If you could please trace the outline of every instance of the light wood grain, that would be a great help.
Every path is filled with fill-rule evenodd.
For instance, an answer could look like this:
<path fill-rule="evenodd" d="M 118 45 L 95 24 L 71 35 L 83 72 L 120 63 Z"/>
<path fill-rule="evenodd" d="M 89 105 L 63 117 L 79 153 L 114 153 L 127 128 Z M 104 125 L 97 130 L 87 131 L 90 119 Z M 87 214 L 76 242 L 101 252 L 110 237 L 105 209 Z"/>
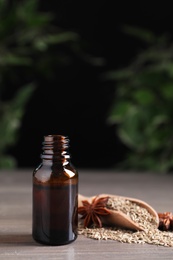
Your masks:
<path fill-rule="evenodd" d="M 20 169 L 15 171 L 0 171 L 0 259 L 46 259 L 85 260 L 100 259 L 98 260 L 113 259 L 126 259 L 130 260 L 141 259 L 173 259 L 173 248 L 168 248 L 160 246 L 132 244 L 124 244 L 114 241 L 99 241 L 86 238 L 80 235 L 75 242 L 64 246 L 44 246 L 37 243 L 33 240 L 31 235 L 32 217 L 32 170 L 24 170 Z M 81 170 L 79 172 L 79 192 L 87 196 L 91 196 L 96 194 L 105 193 L 115 194 L 123 196 L 134 197 L 145 201 L 154 207 L 157 212 L 173 211 L 173 175 L 146 174 L 130 173 L 121 173 L 111 170 Z"/>

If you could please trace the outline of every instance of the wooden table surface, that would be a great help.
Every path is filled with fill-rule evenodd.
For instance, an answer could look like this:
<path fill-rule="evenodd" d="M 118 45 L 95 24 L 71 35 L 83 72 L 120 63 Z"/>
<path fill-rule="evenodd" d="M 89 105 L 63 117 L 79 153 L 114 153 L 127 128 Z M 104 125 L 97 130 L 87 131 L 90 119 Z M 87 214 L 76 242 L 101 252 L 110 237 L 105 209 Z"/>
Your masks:
<path fill-rule="evenodd" d="M 142 245 L 136 244 L 121 243 L 116 241 L 99 241 L 84 237 L 80 234 L 76 241 L 68 245 L 62 246 L 46 246 L 36 243 L 32 238 L 31 232 L 32 222 L 32 169 L 24 170 L 21 169 L 13 171 L 1 170 L 0 173 L 0 259 L 40 259 L 85 260 L 89 260 L 126 259 L 131 260 L 140 259 L 173 259 L 173 248 L 146 244 Z M 114 170 L 81 170 L 79 172 L 79 192 L 87 196 L 102 193 L 114 194 L 124 196 L 134 197 L 145 201 L 155 208 L 156 212 L 173 211 L 173 175 L 135 173 L 125 172 L 120 173 Z"/>

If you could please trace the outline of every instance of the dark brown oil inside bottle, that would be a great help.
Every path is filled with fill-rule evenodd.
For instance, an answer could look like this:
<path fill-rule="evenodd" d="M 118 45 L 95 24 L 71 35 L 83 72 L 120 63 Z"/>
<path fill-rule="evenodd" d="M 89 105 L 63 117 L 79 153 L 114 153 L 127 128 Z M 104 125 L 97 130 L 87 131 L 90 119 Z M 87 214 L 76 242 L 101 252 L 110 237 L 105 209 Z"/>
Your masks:
<path fill-rule="evenodd" d="M 74 185 L 56 185 L 55 187 L 39 185 L 34 184 L 33 187 L 33 206 L 35 209 L 33 216 L 33 220 L 34 224 L 33 233 L 35 240 L 42 243 L 55 245 L 58 244 L 66 244 L 76 239 L 77 235 L 77 202 L 76 204 L 77 196 L 77 185 L 73 184 Z"/>
<path fill-rule="evenodd" d="M 33 222 L 32 233 L 34 240 L 40 243 L 51 245 L 60 245 L 67 244 L 73 241 L 77 238 L 78 214 L 77 212 L 78 208 L 77 198 L 78 192 L 78 176 L 76 171 L 71 165 L 69 161 L 63 160 L 58 161 L 57 158 L 52 161 L 48 156 L 49 160 L 45 160 L 46 156 L 44 154 L 44 162 L 34 171 L 33 178 Z"/>

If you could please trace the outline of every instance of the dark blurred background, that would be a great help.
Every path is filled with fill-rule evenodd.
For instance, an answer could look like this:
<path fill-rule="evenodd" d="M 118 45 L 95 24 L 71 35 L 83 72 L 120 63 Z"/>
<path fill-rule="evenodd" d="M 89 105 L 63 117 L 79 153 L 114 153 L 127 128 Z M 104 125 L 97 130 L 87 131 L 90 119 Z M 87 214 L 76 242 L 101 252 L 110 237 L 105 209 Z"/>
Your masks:
<path fill-rule="evenodd" d="M 151 104 L 147 103 L 151 98 L 151 93 L 146 92 L 147 85 L 149 90 L 153 88 L 152 99 L 154 94 L 162 96 L 165 84 L 169 83 L 169 92 L 167 96 L 171 96 L 172 87 L 172 76 L 170 72 L 173 67 L 172 58 L 168 51 L 172 52 L 172 8 L 162 3 L 153 4 L 139 1 L 133 7 L 129 1 L 55 1 L 47 1 L 43 0 L 37 1 L 6 1 L 0 0 L 0 15 L 1 19 L 0 32 L 0 75 L 1 115 L 2 119 L 0 125 L 1 167 L 35 167 L 39 164 L 43 136 L 49 134 L 59 134 L 68 135 L 70 139 L 70 149 L 73 164 L 80 168 L 107 168 L 118 167 L 121 163 L 126 166 L 125 161 L 130 151 L 140 153 L 139 159 L 136 153 L 126 168 L 137 168 L 143 170 L 156 170 L 171 171 L 173 162 L 171 157 L 172 147 L 165 147 L 165 142 L 172 142 L 171 133 L 165 129 L 165 123 L 171 129 L 172 121 L 165 119 L 168 114 L 172 112 L 172 104 L 164 114 L 164 120 L 162 110 L 147 117 L 155 120 L 153 124 L 155 126 L 160 118 L 158 129 L 164 128 L 164 132 L 158 133 L 157 140 L 151 138 L 151 148 L 148 152 L 146 146 L 136 150 L 135 144 L 142 142 L 142 137 L 128 141 L 131 137 L 118 132 L 118 127 L 121 121 L 109 120 L 114 113 L 113 106 L 121 102 L 120 97 L 128 99 L 128 106 L 141 103 L 132 97 L 133 87 L 137 86 L 138 91 L 136 96 L 141 97 L 142 107 L 136 111 L 145 111 L 149 108 L 155 107 L 155 97 Z M 145 61 L 138 66 L 142 69 L 153 63 L 154 76 L 149 75 L 149 80 L 145 82 L 135 76 L 144 72 L 133 69 L 134 77 L 129 78 L 117 76 L 116 72 L 128 67 L 133 68 L 137 55 L 152 49 L 157 51 L 158 58 L 163 49 L 163 60 L 157 59 L 154 55 L 146 56 Z M 163 83 L 159 88 L 157 80 L 160 73 L 160 66 L 157 72 L 154 66 L 158 64 L 169 64 L 169 81 L 164 67 L 163 78 L 158 80 Z M 143 165 L 135 165 L 134 158 L 138 161 L 145 156 L 145 150 L 147 159 Z M 158 159 L 161 155 L 165 164 L 158 167 Z M 144 135 L 145 146 L 151 136 Z M 135 116 L 135 121 L 130 121 L 129 126 L 138 124 Z M 139 125 L 138 129 L 140 133 L 144 129 L 143 125 Z M 154 81 L 153 87 L 146 84 Z M 120 90 L 124 90 L 124 85 L 126 86 L 123 95 Z M 143 92 L 138 93 L 141 87 Z M 155 135 L 154 130 L 149 131 Z M 138 119 L 143 117 L 138 114 Z M 135 131 L 132 136 L 137 136 Z M 156 103 L 156 107 L 162 107 Z M 165 154 L 161 153 L 165 150 Z"/>

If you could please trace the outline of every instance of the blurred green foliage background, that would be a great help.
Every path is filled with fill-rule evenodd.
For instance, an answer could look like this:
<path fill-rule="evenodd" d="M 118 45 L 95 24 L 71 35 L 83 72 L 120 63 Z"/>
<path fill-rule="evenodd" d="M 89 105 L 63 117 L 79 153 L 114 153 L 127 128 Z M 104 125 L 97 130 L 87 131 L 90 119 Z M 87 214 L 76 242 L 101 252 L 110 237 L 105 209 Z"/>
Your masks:
<path fill-rule="evenodd" d="M 51 78 L 51 72 L 49 68 L 49 64 L 52 59 L 54 59 L 54 55 L 50 53 L 50 48 L 54 45 L 66 43 L 74 43 L 78 37 L 76 33 L 63 30 L 52 25 L 53 18 L 52 14 L 40 12 L 38 8 L 39 1 L 35 0 L 19 1 L 14 1 L 11 3 L 5 0 L 0 0 L 0 168 L 13 167 L 17 165 L 16 159 L 8 154 L 8 148 L 16 144 L 19 135 L 22 118 L 25 112 L 25 108 L 27 103 L 37 86 L 37 81 L 38 75 L 46 75 Z M 66 57 L 58 56 L 58 62 L 63 64 L 66 63 Z M 6 97 L 8 92 L 13 93 L 7 97 Z"/>
<path fill-rule="evenodd" d="M 108 120 L 111 124 L 117 124 L 117 133 L 124 144 L 128 147 L 128 151 L 124 160 L 120 165 L 123 169 L 134 169 L 140 171 L 168 172 L 173 169 L 173 136 L 172 132 L 173 126 L 173 117 L 172 119 L 173 110 L 173 43 L 168 35 L 161 35 L 158 37 L 151 32 L 140 28 L 134 28 L 126 26 L 124 32 L 146 42 L 146 49 L 140 50 L 138 54 L 128 66 L 119 70 L 108 72 L 107 77 L 110 79 L 115 80 L 116 88 L 115 98 L 111 108 Z"/>
<path fill-rule="evenodd" d="M 115 95 L 110 103 L 110 108 L 107 114 L 106 123 L 115 126 L 115 139 L 117 136 L 126 150 L 123 160 L 112 166 L 119 168 L 129 170 L 164 172 L 170 172 L 173 168 L 173 137 L 172 133 L 173 123 L 172 115 L 173 111 L 173 44 L 171 38 L 165 34 L 157 36 L 154 32 L 140 28 L 126 26 L 122 27 L 123 34 L 130 38 L 134 37 L 133 40 L 138 45 L 139 41 L 143 42 L 143 47 L 137 52 L 129 63 L 119 66 L 105 66 L 106 60 L 105 56 L 98 55 L 98 51 L 91 51 L 91 42 L 84 40 L 76 30 L 60 28 L 55 22 L 55 17 L 53 12 L 47 11 L 46 12 L 40 11 L 38 0 L 15 1 L 10 2 L 4 0 L 0 0 L 0 168 L 16 167 L 17 163 L 16 158 L 9 153 L 8 149 L 16 144 L 21 132 L 22 119 L 25 113 L 29 101 L 36 90 L 40 79 L 44 80 L 45 78 L 51 81 L 51 78 L 56 76 L 52 70 L 52 64 L 56 63 L 60 67 L 69 66 L 74 57 L 77 57 L 78 62 L 83 61 L 90 67 L 100 67 L 98 81 L 104 81 L 109 89 L 109 82 L 113 83 Z M 57 51 L 57 46 L 62 46 L 61 51 Z"/>

